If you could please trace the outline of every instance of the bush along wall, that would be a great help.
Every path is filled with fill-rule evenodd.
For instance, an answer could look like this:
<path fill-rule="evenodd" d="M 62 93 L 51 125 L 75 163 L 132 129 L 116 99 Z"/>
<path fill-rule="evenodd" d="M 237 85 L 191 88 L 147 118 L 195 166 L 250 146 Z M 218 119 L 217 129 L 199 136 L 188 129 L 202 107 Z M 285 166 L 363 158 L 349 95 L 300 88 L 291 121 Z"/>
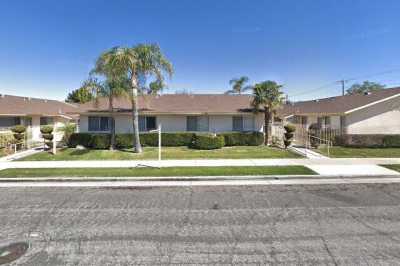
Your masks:
<path fill-rule="evenodd" d="M 296 130 L 295 126 L 294 126 L 290 124 L 284 126 L 285 131 L 284 136 L 284 145 L 286 149 L 290 146 L 293 140 L 295 130 Z"/>
<path fill-rule="evenodd" d="M 262 145 L 264 141 L 264 137 L 262 132 L 228 132 L 224 133 L 220 133 L 216 135 L 222 136 L 224 137 L 225 145 L 226 146 L 257 146 Z"/>
<path fill-rule="evenodd" d="M 193 139 L 192 145 L 190 147 L 197 149 L 206 150 L 219 149 L 225 146 L 225 144 L 224 137 L 220 135 L 206 134 L 196 134 Z"/>
<path fill-rule="evenodd" d="M 257 146 L 263 144 L 263 133 L 259 132 L 230 132 L 224 133 L 217 134 L 219 143 L 221 143 L 220 139 L 223 139 L 224 146 Z M 105 134 L 79 133 L 73 133 L 69 138 L 68 143 L 68 147 L 74 148 L 79 145 L 89 148 L 100 149 L 105 149 L 109 147 L 110 143 L 110 134 L 104 133 Z M 193 142 L 196 136 L 216 136 L 212 134 L 185 132 L 177 132 L 175 133 L 162 133 L 161 137 L 162 139 L 162 146 L 167 147 L 173 147 L 184 146 L 193 147 Z M 132 148 L 133 144 L 133 134 L 116 134 L 116 147 L 120 149 Z M 140 133 L 140 138 L 142 146 L 158 147 L 158 133 Z M 220 147 L 220 144 L 216 145 Z"/>
<path fill-rule="evenodd" d="M 54 137 L 53 132 L 54 128 L 51 126 L 42 126 L 40 129 L 44 142 L 44 144 L 51 148 L 53 146 L 53 142 L 52 142 Z"/>
<path fill-rule="evenodd" d="M 17 149 L 21 149 L 22 146 L 25 140 L 26 131 L 26 127 L 22 125 L 17 125 L 13 127 L 12 127 L 11 131 L 13 132 L 14 141 L 15 142 L 13 143 L 17 145 Z"/>

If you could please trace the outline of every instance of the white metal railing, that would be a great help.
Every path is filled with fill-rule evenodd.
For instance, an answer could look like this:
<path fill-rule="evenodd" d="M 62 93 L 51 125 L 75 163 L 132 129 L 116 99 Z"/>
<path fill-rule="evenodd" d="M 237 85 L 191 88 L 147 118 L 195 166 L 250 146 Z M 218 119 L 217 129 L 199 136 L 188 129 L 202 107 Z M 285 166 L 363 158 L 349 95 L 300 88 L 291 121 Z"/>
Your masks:
<path fill-rule="evenodd" d="M 330 148 L 332 145 L 332 141 L 328 139 L 324 139 L 314 136 L 310 134 L 309 133 L 307 138 L 306 145 L 306 153 L 308 148 L 309 149 L 312 148 L 311 141 L 313 139 L 318 141 L 320 145 L 323 144 L 325 144 L 327 147 L 327 154 L 329 158 L 330 156 Z"/>

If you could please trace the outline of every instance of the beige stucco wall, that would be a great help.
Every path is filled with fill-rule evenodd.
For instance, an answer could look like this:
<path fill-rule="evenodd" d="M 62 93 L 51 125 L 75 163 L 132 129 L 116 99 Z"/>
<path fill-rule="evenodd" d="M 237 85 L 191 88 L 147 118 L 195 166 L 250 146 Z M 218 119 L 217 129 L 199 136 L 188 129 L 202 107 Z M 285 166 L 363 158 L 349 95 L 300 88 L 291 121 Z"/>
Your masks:
<path fill-rule="evenodd" d="M 400 97 L 398 97 L 393 99 L 377 104 L 371 106 L 354 112 L 347 115 L 346 118 L 347 134 L 400 134 Z"/>
<path fill-rule="evenodd" d="M 156 122 L 158 126 L 161 122 L 163 132 L 177 132 L 186 131 L 186 115 L 156 115 Z M 209 132 L 223 132 L 232 131 L 232 115 L 208 115 L 209 127 Z M 126 114 L 115 115 L 116 131 L 118 133 L 132 133 L 132 123 L 131 116 Z M 263 116 L 261 115 L 247 114 L 243 116 L 250 117 L 245 124 L 244 130 L 249 131 L 262 131 L 263 127 Z M 88 132 L 88 115 L 81 115 L 80 117 L 79 132 Z"/>

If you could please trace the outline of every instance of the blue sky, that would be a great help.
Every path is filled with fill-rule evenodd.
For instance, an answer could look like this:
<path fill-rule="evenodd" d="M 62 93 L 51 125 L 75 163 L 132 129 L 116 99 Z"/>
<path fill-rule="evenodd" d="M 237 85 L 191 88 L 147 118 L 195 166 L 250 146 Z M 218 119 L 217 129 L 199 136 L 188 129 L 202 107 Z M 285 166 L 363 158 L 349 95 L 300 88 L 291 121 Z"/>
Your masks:
<path fill-rule="evenodd" d="M 382 82 L 391 86 L 400 85 L 400 20 L 398 16 L 400 9 L 400 0 L 291 0 L 207 0 L 197 1 L 183 0 L 125 1 L 119 0 L 109 1 L 71 0 L 47 1 L 1 0 L 0 8 L 0 93 L 60 99 L 64 99 L 69 91 L 78 87 L 87 76 L 96 58 L 103 50 L 118 45 L 131 45 L 139 43 L 158 43 L 175 68 L 175 75 L 168 81 L 169 89 L 164 93 L 173 93 L 184 88 L 194 93 L 221 93 L 229 88 L 229 79 L 243 75 L 249 76 L 252 82 L 273 79 L 285 85 L 284 90 L 294 100 L 336 95 L 340 93 L 340 84 L 335 84 L 310 93 L 302 94 L 342 78 L 363 77 L 353 82 L 365 79 Z M 368 75 L 393 69 L 393 73 L 373 76 Z"/>

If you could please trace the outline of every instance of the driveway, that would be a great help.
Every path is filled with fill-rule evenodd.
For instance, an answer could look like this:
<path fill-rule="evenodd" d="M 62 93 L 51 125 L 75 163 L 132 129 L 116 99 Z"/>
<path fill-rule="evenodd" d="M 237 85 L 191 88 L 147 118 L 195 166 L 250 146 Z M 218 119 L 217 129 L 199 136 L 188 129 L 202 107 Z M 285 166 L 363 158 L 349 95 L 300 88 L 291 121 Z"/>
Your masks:
<path fill-rule="evenodd" d="M 133 265 L 138 264 L 153 265 L 186 264 L 203 265 L 243 264 L 252 265 L 277 264 L 380 265 L 391 265 L 400 263 L 400 184 L 370 184 L 363 185 L 263 186 L 220 187 L 140 188 L 0 188 L 0 244 L 5 245 L 12 242 L 25 241 L 31 245 L 26 254 L 16 261 L 14 265 Z"/>

